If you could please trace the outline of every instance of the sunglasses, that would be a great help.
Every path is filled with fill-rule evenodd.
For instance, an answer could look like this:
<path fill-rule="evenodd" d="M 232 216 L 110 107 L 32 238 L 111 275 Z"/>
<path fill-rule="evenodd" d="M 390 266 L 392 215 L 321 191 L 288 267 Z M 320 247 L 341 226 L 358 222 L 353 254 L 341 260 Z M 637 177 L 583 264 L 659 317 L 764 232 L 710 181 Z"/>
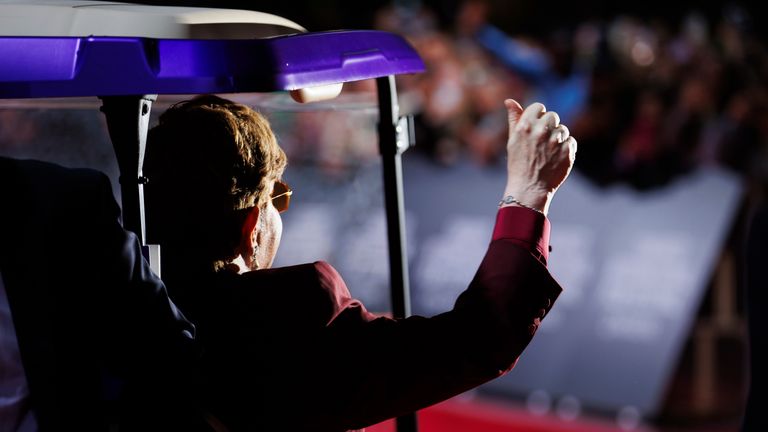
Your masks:
<path fill-rule="evenodd" d="M 277 210 L 281 213 L 285 211 L 289 208 L 290 203 L 290 199 L 293 192 L 291 188 L 285 183 L 281 181 L 277 181 L 274 183 L 273 190 L 271 196 L 272 203 Z"/>

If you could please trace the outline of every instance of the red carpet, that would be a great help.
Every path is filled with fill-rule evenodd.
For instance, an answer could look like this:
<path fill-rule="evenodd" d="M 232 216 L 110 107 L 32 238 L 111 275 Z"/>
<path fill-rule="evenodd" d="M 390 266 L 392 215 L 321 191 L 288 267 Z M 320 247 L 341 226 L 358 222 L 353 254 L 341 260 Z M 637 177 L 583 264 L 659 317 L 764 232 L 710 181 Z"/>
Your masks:
<path fill-rule="evenodd" d="M 567 422 L 552 415 L 536 416 L 522 407 L 498 402 L 454 399 L 423 410 L 419 412 L 419 432 L 627 432 L 612 421 L 582 418 Z M 387 421 L 366 429 L 367 432 L 395 432 L 395 421 Z M 652 432 L 656 429 L 642 427 L 631 430 L 635 432 Z"/>

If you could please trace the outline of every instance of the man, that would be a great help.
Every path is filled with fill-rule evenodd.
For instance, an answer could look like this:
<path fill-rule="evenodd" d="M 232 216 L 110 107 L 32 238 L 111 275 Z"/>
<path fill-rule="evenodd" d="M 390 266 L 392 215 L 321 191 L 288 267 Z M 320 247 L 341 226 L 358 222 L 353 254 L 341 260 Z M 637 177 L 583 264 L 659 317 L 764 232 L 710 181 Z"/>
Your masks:
<path fill-rule="evenodd" d="M 556 114 L 535 103 L 525 110 L 513 100 L 505 101 L 509 117 L 508 176 L 491 245 L 475 277 L 452 310 L 431 318 L 415 317 L 399 320 L 374 316 L 352 296 L 335 268 L 321 262 L 271 270 L 283 225 L 279 213 L 287 209 L 288 187 L 280 181 L 287 160 L 265 118 L 246 106 L 213 96 L 203 96 L 174 106 L 161 116 L 160 123 L 150 133 L 144 171 L 148 178 L 148 240 L 161 244 L 164 279 L 173 298 L 198 326 L 203 355 L 204 404 L 214 419 L 231 430 L 343 431 L 362 427 L 436 403 L 504 374 L 512 368 L 561 290 L 546 270 L 549 228 L 545 215 L 557 189 L 570 172 L 577 144 Z"/>
<path fill-rule="evenodd" d="M 202 420 L 196 409 L 194 390 L 187 382 L 196 369 L 197 350 L 193 343 L 194 328 L 171 303 L 161 282 L 150 271 L 142 257 L 136 236 L 123 230 L 119 222 L 119 209 L 112 196 L 110 184 L 105 175 L 90 170 L 70 169 L 37 161 L 0 158 L 0 195 L 3 205 L 0 215 L 0 388 L 0 430 L 25 432 L 46 431 L 105 431 L 118 424 L 121 430 L 193 430 Z"/>

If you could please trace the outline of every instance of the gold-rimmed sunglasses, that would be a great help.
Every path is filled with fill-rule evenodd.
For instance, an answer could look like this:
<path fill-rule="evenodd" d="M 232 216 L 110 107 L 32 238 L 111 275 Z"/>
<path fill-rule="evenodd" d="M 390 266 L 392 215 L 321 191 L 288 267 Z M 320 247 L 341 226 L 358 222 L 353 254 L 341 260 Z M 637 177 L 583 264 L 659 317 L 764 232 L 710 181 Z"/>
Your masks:
<path fill-rule="evenodd" d="M 293 192 L 291 188 L 285 183 L 281 181 L 275 181 L 272 192 L 271 197 L 272 202 L 275 208 L 281 213 L 285 211 L 289 208 L 290 203 L 290 199 Z"/>

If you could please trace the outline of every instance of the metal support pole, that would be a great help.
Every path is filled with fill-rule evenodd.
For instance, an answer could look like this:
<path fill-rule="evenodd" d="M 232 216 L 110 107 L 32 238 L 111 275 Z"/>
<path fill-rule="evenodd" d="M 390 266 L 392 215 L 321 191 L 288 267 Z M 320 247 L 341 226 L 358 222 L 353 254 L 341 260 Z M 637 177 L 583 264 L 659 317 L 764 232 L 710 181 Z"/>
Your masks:
<path fill-rule="evenodd" d="M 399 120 L 399 109 L 394 76 L 377 78 L 377 85 L 379 109 L 379 123 L 378 128 L 380 151 L 383 161 L 383 176 L 388 237 L 392 310 L 394 318 L 403 318 L 411 315 L 408 269 L 406 246 L 401 155 L 410 145 L 407 139 L 397 139 L 404 135 L 401 130 L 403 126 Z M 412 413 L 397 418 L 397 432 L 417 432 L 417 414 Z"/>
<path fill-rule="evenodd" d="M 136 234 L 142 246 L 146 244 L 145 216 L 143 193 L 143 186 L 146 182 L 142 172 L 150 114 L 152 102 L 156 100 L 157 95 L 136 95 L 134 96 L 117 96 L 101 97 L 102 103 L 101 111 L 105 114 L 111 140 L 115 151 L 120 172 L 120 184 L 122 200 L 123 226 Z"/>

